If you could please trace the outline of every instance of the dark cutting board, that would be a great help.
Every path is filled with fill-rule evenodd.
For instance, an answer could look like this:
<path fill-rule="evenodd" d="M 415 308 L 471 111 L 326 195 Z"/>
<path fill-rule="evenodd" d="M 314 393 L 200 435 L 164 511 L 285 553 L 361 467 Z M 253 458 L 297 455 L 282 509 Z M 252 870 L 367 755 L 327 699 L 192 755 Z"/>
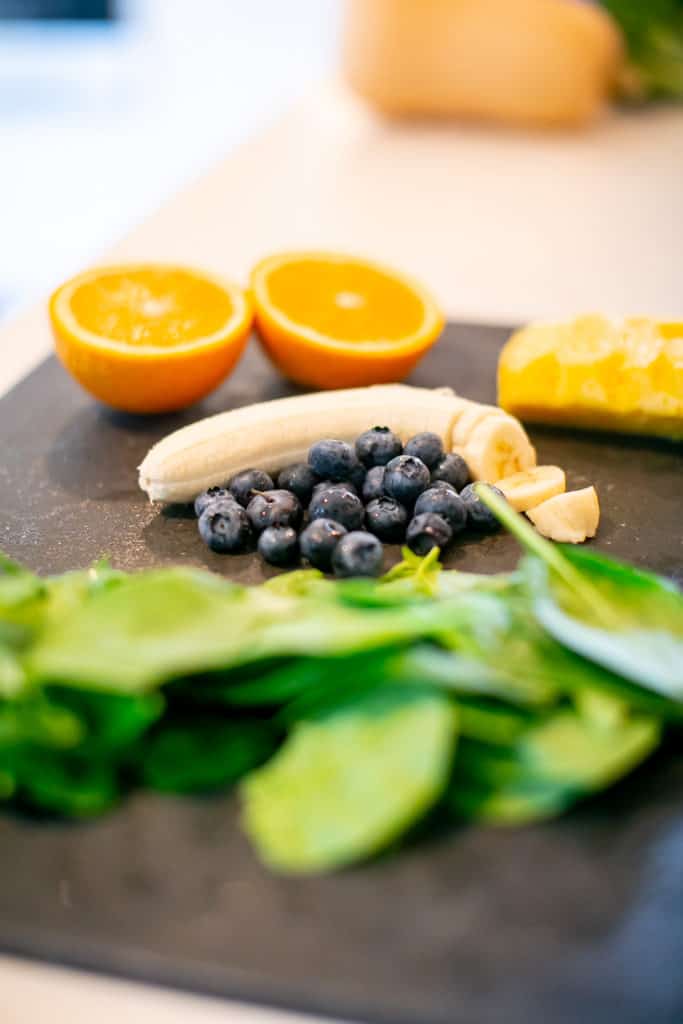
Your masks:
<path fill-rule="evenodd" d="M 288 880 L 269 875 L 259 866 L 239 830 L 234 798 L 178 799 L 140 793 L 102 821 L 67 825 L 0 815 L 0 945 L 4 950 L 188 988 L 365 1021 L 422 1024 L 677 1024 L 683 1020 L 683 756 L 668 748 L 623 784 L 553 824 L 505 832 L 473 827 L 429 838 L 363 868 L 320 879 Z M 136 488 L 136 467 L 151 443 L 181 424 L 216 410 L 289 393 L 253 345 L 234 377 L 205 404 L 179 416 L 143 420 L 107 412 L 88 399 L 50 359 L 0 402 L 0 547 L 42 573 L 82 566 L 106 553 L 123 569 L 180 561 L 205 565 L 243 580 L 260 580 L 264 573 L 254 558 L 219 558 L 199 544 L 193 521 L 181 510 L 157 511 Z M 604 510 L 597 547 L 683 581 L 683 458 L 680 450 L 662 443 L 532 429 L 540 460 L 565 466 L 571 487 L 596 483 Z M 505 330 L 453 325 L 413 377 L 418 385 L 451 385 L 470 398 L 493 401 L 496 358 Z M 509 537 L 459 545 L 448 561 L 459 568 L 493 572 L 514 565 L 518 549 Z"/>

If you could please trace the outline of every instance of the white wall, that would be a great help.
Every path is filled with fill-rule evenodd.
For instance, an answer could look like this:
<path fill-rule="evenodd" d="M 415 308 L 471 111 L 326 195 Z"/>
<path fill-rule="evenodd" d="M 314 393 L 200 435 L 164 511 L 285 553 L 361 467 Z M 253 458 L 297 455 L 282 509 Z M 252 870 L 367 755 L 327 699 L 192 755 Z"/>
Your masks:
<path fill-rule="evenodd" d="M 316 83 L 335 61 L 337 0 L 121 0 L 122 22 L 110 27 L 0 22 L 0 317 L 92 259 L 182 184 L 251 134 Z"/>

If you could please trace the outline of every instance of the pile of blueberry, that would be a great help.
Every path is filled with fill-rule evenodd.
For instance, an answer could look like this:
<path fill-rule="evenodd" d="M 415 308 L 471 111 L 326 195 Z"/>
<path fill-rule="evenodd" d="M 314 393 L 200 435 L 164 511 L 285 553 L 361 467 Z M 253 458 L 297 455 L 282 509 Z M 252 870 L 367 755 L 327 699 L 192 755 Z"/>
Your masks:
<path fill-rule="evenodd" d="M 200 536 L 214 552 L 243 553 L 253 548 L 254 542 L 265 561 L 279 567 L 294 566 L 302 558 L 316 568 L 342 577 L 379 575 L 383 566 L 383 543 L 406 544 L 416 553 L 423 556 L 436 546 L 444 550 L 457 534 L 469 527 L 485 533 L 497 529 L 499 523 L 473 491 L 466 462 L 457 454 L 445 454 L 440 438 L 432 433 L 417 434 L 404 447 L 397 435 L 385 427 L 375 427 L 360 435 L 354 447 L 340 440 L 319 440 L 309 451 L 308 462 L 287 467 L 278 474 L 276 482 L 264 471 L 251 469 L 238 474 L 225 487 L 211 487 L 194 501 Z"/>

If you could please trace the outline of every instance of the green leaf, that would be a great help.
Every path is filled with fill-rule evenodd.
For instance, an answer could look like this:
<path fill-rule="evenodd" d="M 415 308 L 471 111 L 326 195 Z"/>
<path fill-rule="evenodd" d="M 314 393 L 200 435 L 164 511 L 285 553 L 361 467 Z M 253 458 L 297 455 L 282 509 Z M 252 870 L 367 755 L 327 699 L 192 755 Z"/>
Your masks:
<path fill-rule="evenodd" d="M 593 551 L 554 545 L 543 539 L 504 501 L 484 485 L 477 485 L 478 494 L 529 553 L 522 563 L 522 574 L 533 597 L 534 614 L 546 631 L 564 646 L 630 681 L 680 703 L 683 699 L 683 595 L 668 581 L 605 557 Z"/>
<path fill-rule="evenodd" d="M 608 623 L 581 600 L 573 588 L 552 574 L 544 563 L 534 558 L 525 559 L 523 570 L 534 597 L 534 610 L 538 620 L 549 633 L 568 648 L 630 681 L 679 703 L 683 703 L 683 597 L 667 583 L 653 576 L 607 559 L 594 552 L 570 550 L 562 555 L 589 580 L 600 596 L 613 610 L 613 617 Z"/>
<path fill-rule="evenodd" d="M 334 583 L 324 577 L 323 573 L 314 569 L 302 569 L 280 574 L 271 578 L 262 584 L 262 589 L 280 596 L 297 598 L 314 595 L 329 594 L 334 587 Z"/>
<path fill-rule="evenodd" d="M 49 623 L 56 625 L 68 617 L 91 594 L 103 588 L 111 586 L 124 577 L 122 573 L 115 571 L 106 562 L 99 563 L 87 570 L 79 570 L 43 580 L 0 555 L 0 640 L 21 647 Z"/>
<path fill-rule="evenodd" d="M 569 710 L 561 710 L 518 734 L 509 746 L 497 746 L 486 740 L 486 731 L 482 729 L 479 737 L 461 740 L 454 774 L 446 799 L 447 806 L 458 815 L 497 825 L 519 825 L 556 816 L 580 798 L 609 786 L 628 773 L 650 755 L 659 742 L 660 730 L 655 719 L 633 718 L 609 729 L 603 720 L 598 725 L 588 722 Z"/>
<path fill-rule="evenodd" d="M 65 687 L 53 687 L 48 690 L 48 698 L 53 707 L 65 709 L 77 716 L 82 724 L 83 734 L 79 744 L 79 752 L 83 757 L 87 754 L 101 757 L 126 747 L 136 740 L 162 715 L 165 705 L 163 697 L 156 693 L 137 696 L 124 696 L 116 694 L 92 692 Z"/>
<path fill-rule="evenodd" d="M 450 808 L 458 816 L 497 826 L 521 826 L 550 819 L 564 812 L 576 798 L 566 787 L 530 780 L 524 781 L 515 781 L 503 783 L 496 787 L 485 787 L 469 781 L 466 787 L 455 788 L 450 796 Z"/>
<path fill-rule="evenodd" d="M 479 700 L 461 697 L 458 701 L 460 735 L 469 739 L 478 740 L 495 745 L 505 745 L 512 744 L 527 731 L 535 721 L 535 717 L 528 712 L 500 702 Z"/>
<path fill-rule="evenodd" d="M 293 874 L 316 873 L 349 864 L 374 854 L 395 840 L 428 811 L 444 788 L 450 768 L 457 733 L 456 710 L 446 698 L 432 693 L 417 693 L 399 687 L 371 694 L 315 720 L 299 723 L 275 757 L 242 784 L 244 826 L 264 862 L 277 871 Z"/>
<path fill-rule="evenodd" d="M 11 769 L 15 774 L 18 799 L 34 808 L 69 817 L 90 817 L 98 815 L 109 809 L 119 798 L 120 790 L 116 769 L 111 763 L 61 754 L 35 748 L 25 748 L 16 752 L 11 764 Z"/>
<path fill-rule="evenodd" d="M 618 698 L 586 685 L 575 694 L 574 701 L 578 714 L 594 726 L 606 729 L 613 729 L 625 722 L 629 714 L 629 707 L 625 700 Z"/>
<path fill-rule="evenodd" d="M 0 644 L 20 648 L 30 637 L 33 631 L 40 622 L 46 591 L 46 587 L 43 581 L 33 574 L 8 558 L 0 552 Z"/>
<path fill-rule="evenodd" d="M 74 748 L 83 740 L 85 729 L 80 717 L 67 709 L 54 706 L 39 693 L 18 700 L 8 701 L 0 701 L 0 750 L 4 751 L 23 744 L 32 744 L 60 750 L 69 750 Z"/>
<path fill-rule="evenodd" d="M 45 579 L 45 594 L 46 600 L 42 625 L 56 627 L 78 610 L 83 603 L 93 595 L 118 585 L 126 579 L 125 574 L 113 569 L 107 562 L 102 561 L 85 570 L 78 570 Z"/>
<path fill-rule="evenodd" d="M 220 686 L 220 699 L 228 705 L 247 707 L 269 706 L 276 707 L 293 701 L 312 691 L 328 691 L 336 701 L 346 696 L 349 681 L 374 677 L 385 681 L 391 678 L 396 652 L 396 647 L 340 657 L 299 657 L 245 682 Z"/>
<path fill-rule="evenodd" d="M 661 730 L 657 721 L 643 717 L 634 717 L 612 729 L 605 728 L 603 723 L 597 726 L 567 710 L 556 714 L 521 737 L 517 744 L 520 757 L 529 768 L 547 781 L 574 786 L 584 791 L 605 788 L 629 772 L 649 756 L 659 743 Z"/>
<path fill-rule="evenodd" d="M 508 581 L 505 586 L 479 594 L 477 605 L 468 601 L 467 606 L 479 608 L 481 613 L 467 622 L 461 615 L 457 630 L 440 638 L 454 653 L 435 650 L 424 645 L 407 650 L 403 656 L 406 664 L 415 663 L 416 673 L 441 685 L 451 687 L 455 693 L 477 693 L 498 697 L 521 705 L 540 706 L 552 704 L 561 694 L 574 695 L 585 689 L 601 690 L 628 701 L 630 705 L 646 713 L 671 718 L 682 718 L 683 709 L 656 695 L 629 685 L 620 677 L 566 649 L 538 624 L 528 592 L 518 582 Z"/>
<path fill-rule="evenodd" d="M 381 580 L 381 584 L 402 584 L 398 589 L 410 594 L 417 595 L 434 596 L 442 569 L 439 559 L 439 549 L 435 547 L 424 557 L 417 555 L 408 547 L 403 547 L 402 552 L 402 561 L 393 567 Z"/>
<path fill-rule="evenodd" d="M 259 766 L 271 755 L 277 744 L 277 733 L 268 722 L 208 719 L 195 717 L 184 723 L 165 724 L 151 736 L 146 738 L 140 747 L 139 768 L 144 785 L 161 791 L 187 793 L 220 789 L 234 784 L 246 774 Z"/>
<path fill-rule="evenodd" d="M 623 31 L 627 42 L 630 61 L 629 74 L 624 83 L 625 95 L 640 98 L 658 96 L 683 97 L 683 3 L 679 0 L 602 0 L 603 5 L 615 19 Z"/>
<path fill-rule="evenodd" d="M 556 700 L 557 689 L 552 678 L 547 680 L 530 672 L 527 677 L 524 664 L 509 663 L 501 666 L 503 658 L 499 658 L 496 647 L 474 651 L 468 648 L 464 654 L 459 651 L 445 650 L 427 643 L 413 646 L 395 655 L 390 662 L 387 669 L 394 679 L 416 683 L 422 682 L 451 692 L 455 695 L 479 695 L 483 697 L 494 697 L 524 706 L 544 706 Z"/>
<path fill-rule="evenodd" d="M 335 587 L 302 598 L 283 595 L 266 588 L 238 588 L 207 573 L 180 569 L 142 573 L 89 596 L 66 620 L 48 624 L 26 661 L 27 669 L 35 681 L 138 694 L 179 676 L 215 671 L 274 657 L 342 655 L 445 634 L 481 613 L 484 597 L 475 593 L 448 601 L 375 609 L 347 605 L 337 599 Z"/>
<path fill-rule="evenodd" d="M 16 653 L 8 646 L 4 645 L 0 641 L 0 699 L 8 699 L 17 698 L 29 689 L 28 679 L 21 663 Z"/>
<path fill-rule="evenodd" d="M 249 639 L 243 627 L 251 625 L 245 592 L 207 573 L 182 568 L 147 572 L 128 577 L 114 587 L 99 589 L 74 609 L 66 620 L 48 624 L 27 660 L 28 670 L 35 679 L 88 689 L 114 690 L 123 693 L 139 693 L 174 676 L 218 668 L 229 662 Z"/>

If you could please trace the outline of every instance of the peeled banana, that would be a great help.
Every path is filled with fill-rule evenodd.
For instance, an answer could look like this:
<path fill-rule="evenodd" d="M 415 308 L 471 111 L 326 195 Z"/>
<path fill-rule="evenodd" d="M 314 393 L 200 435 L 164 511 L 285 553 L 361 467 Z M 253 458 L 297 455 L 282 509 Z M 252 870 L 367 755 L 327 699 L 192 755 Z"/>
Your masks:
<path fill-rule="evenodd" d="M 595 488 L 591 486 L 577 491 L 566 492 L 548 499 L 526 513 L 540 534 L 552 540 L 567 543 L 581 543 L 596 534 L 599 525 L 600 511 L 599 502 Z"/>
<path fill-rule="evenodd" d="M 440 436 L 447 451 L 459 450 L 465 459 L 474 478 L 493 482 L 536 465 L 536 453 L 519 421 L 495 406 L 484 406 L 459 397 L 447 388 L 430 389 L 393 384 L 294 396 L 232 410 L 198 421 L 167 436 L 150 450 L 139 468 L 139 485 L 153 501 L 178 502 L 189 501 L 206 488 L 223 482 L 248 467 L 273 472 L 288 464 L 305 460 L 310 446 L 321 437 L 333 437 L 352 442 L 359 434 L 376 424 L 387 425 L 405 441 L 417 432 L 430 431 Z M 458 442 L 453 438 L 458 425 Z"/>
<path fill-rule="evenodd" d="M 566 479 L 564 471 L 558 466 L 536 466 L 498 481 L 495 485 L 502 491 L 511 507 L 520 512 L 527 512 L 549 499 L 564 492 L 566 488 Z"/>
<path fill-rule="evenodd" d="M 474 480 L 496 481 L 516 472 L 528 469 L 536 464 L 536 453 L 519 421 L 501 411 L 485 418 L 476 425 L 462 447 L 462 452 Z"/>

